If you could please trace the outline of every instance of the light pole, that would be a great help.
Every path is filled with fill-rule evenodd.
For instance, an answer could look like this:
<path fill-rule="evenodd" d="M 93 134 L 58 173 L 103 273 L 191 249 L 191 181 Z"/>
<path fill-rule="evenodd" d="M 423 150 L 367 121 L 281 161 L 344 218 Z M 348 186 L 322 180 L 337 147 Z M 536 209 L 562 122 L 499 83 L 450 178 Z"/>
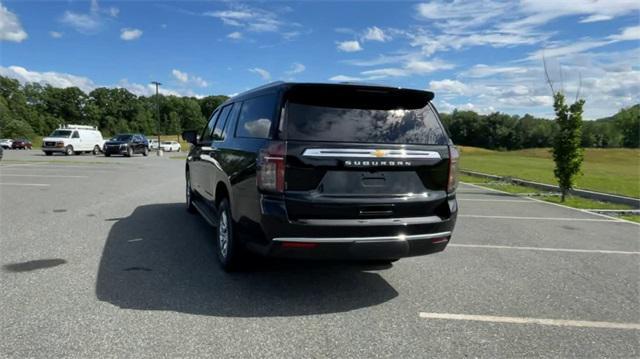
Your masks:
<path fill-rule="evenodd" d="M 151 84 L 154 84 L 156 89 L 156 98 L 157 120 L 157 139 L 158 141 L 157 156 L 162 156 L 162 150 L 160 146 L 160 128 L 161 124 L 160 115 L 159 90 L 159 86 L 162 85 L 161 83 L 156 81 L 152 81 Z"/>

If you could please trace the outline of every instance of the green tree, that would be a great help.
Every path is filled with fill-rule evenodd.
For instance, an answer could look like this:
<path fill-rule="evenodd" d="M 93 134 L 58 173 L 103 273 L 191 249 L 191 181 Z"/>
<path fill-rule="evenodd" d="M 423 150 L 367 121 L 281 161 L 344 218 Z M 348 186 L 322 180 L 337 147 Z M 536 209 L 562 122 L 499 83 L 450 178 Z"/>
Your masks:
<path fill-rule="evenodd" d="M 622 137 L 622 146 L 626 147 L 635 148 L 640 147 L 640 105 L 636 105 L 626 109 L 622 109 L 619 113 L 615 115 L 615 125 L 620 129 Z"/>
<path fill-rule="evenodd" d="M 17 119 L 19 120 L 11 120 L 7 122 L 4 126 L 2 130 L 2 136 L 12 138 L 32 138 L 34 132 L 29 123 L 23 120 Z"/>
<path fill-rule="evenodd" d="M 580 174 L 583 160 L 583 149 L 581 146 L 582 114 L 585 101 L 581 99 L 577 99 L 573 104 L 569 106 L 565 104 L 565 97 L 563 93 L 559 91 L 554 93 L 554 109 L 556 116 L 555 120 L 558 125 L 558 130 L 554 138 L 552 150 L 553 157 L 555 164 L 554 175 L 558 181 L 561 193 L 561 201 L 563 202 L 570 189 L 574 187 L 577 176 Z"/>

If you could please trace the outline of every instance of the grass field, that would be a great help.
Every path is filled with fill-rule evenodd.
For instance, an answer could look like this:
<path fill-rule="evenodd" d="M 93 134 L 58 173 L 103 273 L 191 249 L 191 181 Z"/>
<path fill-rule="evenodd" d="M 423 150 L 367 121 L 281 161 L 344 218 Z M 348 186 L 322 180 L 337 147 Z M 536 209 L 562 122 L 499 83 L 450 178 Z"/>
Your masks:
<path fill-rule="evenodd" d="M 583 166 L 583 174 L 577 181 L 577 188 L 585 189 L 640 198 L 640 149 L 586 149 Z M 543 148 L 501 152 L 471 147 L 461 147 L 461 165 L 462 169 L 504 176 L 508 176 L 550 184 L 557 184 L 553 174 L 554 164 L 549 149 Z"/>
<path fill-rule="evenodd" d="M 541 191 L 537 189 L 494 180 L 477 176 L 461 175 L 459 179 L 463 182 L 478 185 L 484 187 L 498 190 L 516 195 L 526 196 L 552 203 L 561 204 L 570 207 L 589 210 L 628 210 L 633 208 L 626 205 L 605 202 L 584 198 L 573 196 L 567 196 L 564 203 L 560 201 L 560 196 L 556 193 L 549 193 Z M 630 221 L 640 223 L 640 215 L 630 214 L 622 214 L 617 217 Z M 617 215 L 614 213 L 608 213 L 613 216 Z"/>

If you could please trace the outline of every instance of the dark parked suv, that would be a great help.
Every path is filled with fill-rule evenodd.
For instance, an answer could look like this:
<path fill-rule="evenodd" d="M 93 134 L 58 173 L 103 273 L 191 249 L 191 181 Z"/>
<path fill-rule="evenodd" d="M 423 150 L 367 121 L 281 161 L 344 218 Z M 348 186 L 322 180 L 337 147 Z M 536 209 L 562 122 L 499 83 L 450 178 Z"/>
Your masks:
<path fill-rule="evenodd" d="M 188 211 L 198 211 L 214 227 L 219 261 L 226 271 L 239 265 L 246 250 L 273 257 L 352 259 L 380 262 L 390 262 L 405 256 L 423 255 L 444 250 L 451 236 L 457 213 L 456 193 L 458 152 L 448 137 L 431 102 L 434 96 L 432 92 L 369 85 L 288 83 L 279 82 L 255 89 L 229 99 L 213 112 L 207 126 L 200 132 L 184 131 L 183 138 L 193 144 L 186 162 L 186 198 Z"/>
<path fill-rule="evenodd" d="M 149 148 L 148 140 L 142 134 L 119 134 L 105 142 L 103 150 L 105 156 L 108 157 L 114 154 L 121 154 L 130 157 L 138 153 L 148 156 Z"/>

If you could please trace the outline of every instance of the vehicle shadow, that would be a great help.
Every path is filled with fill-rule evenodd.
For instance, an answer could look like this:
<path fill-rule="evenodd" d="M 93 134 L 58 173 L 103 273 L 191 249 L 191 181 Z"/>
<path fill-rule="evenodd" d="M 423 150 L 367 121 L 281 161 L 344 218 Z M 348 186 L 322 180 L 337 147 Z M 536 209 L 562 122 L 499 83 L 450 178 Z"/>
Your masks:
<path fill-rule="evenodd" d="M 199 216 L 187 214 L 183 204 L 140 205 L 130 216 L 116 221 L 111 229 L 104 248 L 97 277 L 96 294 L 98 299 L 126 309 L 174 311 L 202 315 L 243 317 L 292 316 L 342 312 L 380 304 L 395 298 L 399 294 L 381 276 L 364 265 L 351 263 L 276 261 L 256 260 L 247 271 L 228 274 L 219 269 L 214 250 L 213 231 Z"/>

